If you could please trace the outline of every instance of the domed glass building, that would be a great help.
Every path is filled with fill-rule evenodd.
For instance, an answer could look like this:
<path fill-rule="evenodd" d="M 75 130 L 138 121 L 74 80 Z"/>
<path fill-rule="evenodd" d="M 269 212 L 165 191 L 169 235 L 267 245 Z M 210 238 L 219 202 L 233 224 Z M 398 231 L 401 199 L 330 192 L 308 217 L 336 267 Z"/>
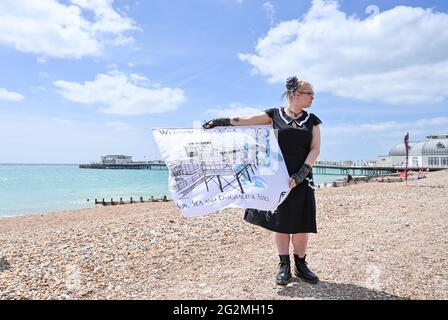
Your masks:
<path fill-rule="evenodd" d="M 421 141 L 409 141 L 410 148 L 408 160 L 408 167 L 413 168 L 448 168 L 448 134 L 444 134 L 440 135 L 435 135 L 427 136 L 425 140 Z M 404 167 L 406 163 L 406 151 L 404 142 L 391 147 L 388 156 L 379 156 L 377 163 L 385 166 L 400 167 Z"/>

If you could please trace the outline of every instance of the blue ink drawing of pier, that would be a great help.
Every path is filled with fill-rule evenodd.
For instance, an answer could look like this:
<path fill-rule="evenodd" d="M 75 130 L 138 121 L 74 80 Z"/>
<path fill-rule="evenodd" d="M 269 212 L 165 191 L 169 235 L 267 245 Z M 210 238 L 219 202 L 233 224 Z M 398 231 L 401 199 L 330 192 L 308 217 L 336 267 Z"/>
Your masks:
<path fill-rule="evenodd" d="M 184 198 L 195 189 L 200 187 L 205 188 L 207 192 L 217 188 L 222 192 L 229 189 L 237 189 L 241 194 L 245 193 L 244 186 L 249 183 L 252 185 L 259 185 L 262 179 L 256 176 L 260 165 L 264 166 L 269 165 L 269 157 L 270 153 L 269 142 L 269 131 L 265 129 L 263 130 L 257 130 L 254 137 L 256 142 L 252 144 L 246 143 L 240 148 L 234 146 L 230 148 L 212 143 L 210 140 L 194 142 L 189 142 L 184 145 L 185 154 L 183 159 L 166 163 L 171 175 L 175 182 L 173 188 L 180 197 Z"/>

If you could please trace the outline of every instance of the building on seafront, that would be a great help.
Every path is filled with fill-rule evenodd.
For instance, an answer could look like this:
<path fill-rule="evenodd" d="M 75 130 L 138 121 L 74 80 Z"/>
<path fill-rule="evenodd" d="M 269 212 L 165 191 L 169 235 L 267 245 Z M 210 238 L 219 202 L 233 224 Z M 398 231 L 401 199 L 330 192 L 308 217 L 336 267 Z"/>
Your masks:
<path fill-rule="evenodd" d="M 129 164 L 133 162 L 132 160 L 132 156 L 118 155 L 107 155 L 105 156 L 101 156 L 101 163 L 104 164 Z"/>
<path fill-rule="evenodd" d="M 409 141 L 410 148 L 408 158 L 408 168 L 448 168 L 448 134 L 441 134 L 439 135 L 433 135 L 427 136 L 425 140 L 421 141 Z M 378 157 L 375 165 L 383 167 L 405 167 L 406 163 L 406 150 L 404 142 L 402 142 L 393 146 L 390 150 L 388 155 Z"/>

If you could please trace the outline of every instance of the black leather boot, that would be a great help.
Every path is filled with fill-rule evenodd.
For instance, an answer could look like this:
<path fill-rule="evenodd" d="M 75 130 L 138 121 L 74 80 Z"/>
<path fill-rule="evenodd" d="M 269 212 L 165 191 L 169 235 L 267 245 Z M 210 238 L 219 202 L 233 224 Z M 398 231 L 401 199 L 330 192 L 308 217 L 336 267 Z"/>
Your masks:
<path fill-rule="evenodd" d="M 279 255 L 280 260 L 279 265 L 279 269 L 278 273 L 276 277 L 276 283 L 279 285 L 287 285 L 290 279 L 292 278 L 290 264 L 290 256 L 288 255 Z"/>
<path fill-rule="evenodd" d="M 319 279 L 312 271 L 311 272 L 307 266 L 307 262 L 305 261 L 306 257 L 306 254 L 303 258 L 299 258 L 299 256 L 295 254 L 294 253 L 295 267 L 295 274 L 296 276 L 301 278 L 310 283 L 315 284 L 319 281 Z"/>

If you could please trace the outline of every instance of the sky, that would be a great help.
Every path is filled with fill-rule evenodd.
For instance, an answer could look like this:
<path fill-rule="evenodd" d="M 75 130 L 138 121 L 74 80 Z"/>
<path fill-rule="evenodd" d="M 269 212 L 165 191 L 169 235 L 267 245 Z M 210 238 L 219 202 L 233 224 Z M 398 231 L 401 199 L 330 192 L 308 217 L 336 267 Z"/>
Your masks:
<path fill-rule="evenodd" d="M 320 160 L 337 161 L 342 160 L 365 161 L 384 155 L 409 132 L 411 141 L 423 140 L 427 135 L 448 133 L 448 2 L 440 0 L 410 1 L 316 0 L 312 1 L 262 0 L 147 0 L 0 0 L 0 163 L 86 163 L 99 160 L 100 156 L 108 154 L 129 154 L 136 160 L 152 160 L 161 158 L 151 132 L 153 128 L 192 128 L 214 117 L 250 115 L 273 107 L 286 106 L 286 101 L 281 98 L 286 78 L 293 75 L 312 83 L 316 94 L 310 110 L 322 120 Z"/>

